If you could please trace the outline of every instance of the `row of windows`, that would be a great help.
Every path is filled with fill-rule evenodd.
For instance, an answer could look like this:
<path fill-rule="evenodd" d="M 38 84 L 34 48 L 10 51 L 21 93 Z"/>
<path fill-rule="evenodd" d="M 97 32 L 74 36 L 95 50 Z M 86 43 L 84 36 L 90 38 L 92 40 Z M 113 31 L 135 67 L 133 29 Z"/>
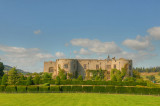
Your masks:
<path fill-rule="evenodd" d="M 67 69 L 68 68 L 68 64 L 64 64 L 63 68 Z M 87 69 L 87 64 L 83 64 L 83 68 L 86 69 Z M 106 65 L 107 69 L 111 69 L 111 65 Z M 100 69 L 99 65 L 96 65 L 96 68 L 97 70 Z M 116 65 L 114 63 L 114 69 L 116 69 Z M 74 67 L 75 69 L 75 64 Z M 59 66 L 60 68 L 60 65 Z"/>

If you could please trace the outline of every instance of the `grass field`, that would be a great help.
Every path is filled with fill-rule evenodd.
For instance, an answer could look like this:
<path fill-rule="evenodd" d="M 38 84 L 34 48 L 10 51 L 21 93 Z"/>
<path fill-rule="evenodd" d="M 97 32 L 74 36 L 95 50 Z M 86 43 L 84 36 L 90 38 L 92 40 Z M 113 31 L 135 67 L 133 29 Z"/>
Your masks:
<path fill-rule="evenodd" d="M 109 94 L 83 93 L 34 93 L 10 94 L 1 93 L 0 96 L 0 106 L 107 106 L 105 105 L 114 106 L 154 106 L 160 106 L 160 97 L 158 96 L 152 96 L 136 95 L 114 94 Z"/>

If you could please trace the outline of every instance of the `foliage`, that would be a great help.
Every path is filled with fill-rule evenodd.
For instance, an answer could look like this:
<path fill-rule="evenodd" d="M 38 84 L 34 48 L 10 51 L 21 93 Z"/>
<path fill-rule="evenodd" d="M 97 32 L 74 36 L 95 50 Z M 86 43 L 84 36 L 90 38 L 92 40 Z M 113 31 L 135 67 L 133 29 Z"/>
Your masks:
<path fill-rule="evenodd" d="M 41 72 L 42 76 L 43 83 L 49 83 L 51 81 L 52 77 L 52 73 L 48 73 L 44 72 L 46 73 L 42 73 Z"/>
<path fill-rule="evenodd" d="M 79 81 L 83 81 L 83 79 L 82 75 L 79 75 L 77 79 Z"/>
<path fill-rule="evenodd" d="M 83 86 L 72 86 L 72 91 L 81 92 L 83 90 L 82 87 Z"/>
<path fill-rule="evenodd" d="M 158 74 L 160 77 L 160 72 Z"/>
<path fill-rule="evenodd" d="M 140 78 L 140 74 L 137 70 L 133 70 L 133 77 L 138 78 Z"/>
<path fill-rule="evenodd" d="M 18 80 L 19 76 L 18 77 L 18 73 L 15 67 L 11 69 L 8 73 L 8 84 L 13 85 L 15 85 Z"/>
<path fill-rule="evenodd" d="M 6 74 L 4 74 L 2 78 L 1 86 L 2 85 L 7 85 L 8 75 Z"/>
<path fill-rule="evenodd" d="M 17 86 L 17 92 L 21 93 L 25 93 L 27 91 L 27 87 L 25 86 Z"/>
<path fill-rule="evenodd" d="M 72 79 L 73 75 L 72 73 L 67 73 L 68 79 Z"/>
<path fill-rule="evenodd" d="M 60 92 L 60 86 L 56 85 L 57 86 L 50 86 L 50 91 L 53 92 Z"/>
<path fill-rule="evenodd" d="M 16 88 L 17 87 L 13 85 L 10 85 L 6 86 L 6 87 L 5 91 L 10 93 L 11 91 L 12 93 L 17 91 Z"/>
<path fill-rule="evenodd" d="M 55 84 L 58 85 L 60 84 L 60 77 L 58 75 L 56 78 Z"/>
<path fill-rule="evenodd" d="M 111 78 L 111 81 L 117 81 L 117 79 L 115 75 L 114 74 Z"/>
<path fill-rule="evenodd" d="M 65 80 L 66 79 L 66 75 L 65 70 L 60 68 L 61 67 L 58 67 L 59 71 L 58 77 L 59 75 L 60 79 Z"/>
<path fill-rule="evenodd" d="M 142 68 L 135 67 L 137 68 L 133 68 L 133 70 L 137 70 L 139 72 L 149 72 L 147 73 L 152 72 L 160 72 L 160 67 L 152 67 L 148 68 L 140 67 Z"/>
<path fill-rule="evenodd" d="M 71 86 L 61 86 L 61 91 L 71 91 Z"/>
<path fill-rule="evenodd" d="M 26 85 L 32 85 L 33 84 L 32 77 L 33 76 L 29 76 L 28 78 L 27 76 L 27 81 Z"/>
<path fill-rule="evenodd" d="M 0 92 L 4 92 L 5 90 L 5 85 L 0 85 Z"/>
<path fill-rule="evenodd" d="M 106 92 L 106 90 L 105 86 L 94 86 L 93 88 L 93 92 Z"/>
<path fill-rule="evenodd" d="M 36 85 L 40 84 L 39 83 L 40 77 L 37 73 L 33 79 L 33 83 Z"/>
<path fill-rule="evenodd" d="M 151 76 L 147 76 L 145 77 L 151 81 L 155 81 L 155 76 L 153 75 L 149 75 Z"/>
<path fill-rule="evenodd" d="M 88 80 L 92 80 L 90 79 L 95 80 L 95 79 L 98 75 L 99 79 L 100 80 L 104 80 L 105 79 L 107 70 L 104 70 L 101 69 L 97 70 L 86 70 L 86 79 Z M 92 74 L 92 76 L 89 75 Z"/>
<path fill-rule="evenodd" d="M 36 86 L 27 86 L 27 92 L 38 92 L 38 88 L 40 87 Z"/>
<path fill-rule="evenodd" d="M 4 71 L 4 66 L 2 62 L 0 62 L 0 76 L 1 78 L 4 74 L 3 69 Z"/>
<path fill-rule="evenodd" d="M 92 92 L 93 90 L 93 86 L 83 86 L 83 91 L 86 92 Z"/>
<path fill-rule="evenodd" d="M 49 92 L 49 86 L 39 86 L 39 92 Z"/>
<path fill-rule="evenodd" d="M 43 86 L 50 86 L 50 84 L 48 83 L 44 83 Z"/>

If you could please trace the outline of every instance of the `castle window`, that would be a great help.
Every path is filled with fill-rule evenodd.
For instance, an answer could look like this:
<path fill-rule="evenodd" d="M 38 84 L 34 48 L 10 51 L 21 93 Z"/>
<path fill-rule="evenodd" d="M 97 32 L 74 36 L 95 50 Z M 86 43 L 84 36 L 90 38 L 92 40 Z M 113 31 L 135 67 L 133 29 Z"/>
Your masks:
<path fill-rule="evenodd" d="M 54 68 L 53 70 L 53 67 L 50 67 L 49 70 L 49 72 L 53 72 Z"/>
<path fill-rule="evenodd" d="M 85 64 L 83 65 L 84 69 L 87 69 L 87 65 Z"/>
<path fill-rule="evenodd" d="M 114 64 L 114 69 L 116 69 L 116 64 Z"/>
<path fill-rule="evenodd" d="M 91 78 L 93 75 L 93 73 L 91 71 L 90 74 Z"/>
<path fill-rule="evenodd" d="M 64 64 L 64 68 L 68 69 L 66 68 L 68 68 L 68 64 Z"/>
<path fill-rule="evenodd" d="M 96 70 L 99 70 L 99 65 L 96 65 Z"/>

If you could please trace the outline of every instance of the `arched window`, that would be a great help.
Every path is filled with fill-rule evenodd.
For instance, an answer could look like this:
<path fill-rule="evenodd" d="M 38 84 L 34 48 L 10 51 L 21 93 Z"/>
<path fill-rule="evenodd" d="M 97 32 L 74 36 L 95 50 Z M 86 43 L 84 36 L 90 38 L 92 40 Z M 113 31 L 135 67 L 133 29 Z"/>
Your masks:
<path fill-rule="evenodd" d="M 49 70 L 49 72 L 53 72 L 54 71 L 53 67 L 50 67 Z"/>

